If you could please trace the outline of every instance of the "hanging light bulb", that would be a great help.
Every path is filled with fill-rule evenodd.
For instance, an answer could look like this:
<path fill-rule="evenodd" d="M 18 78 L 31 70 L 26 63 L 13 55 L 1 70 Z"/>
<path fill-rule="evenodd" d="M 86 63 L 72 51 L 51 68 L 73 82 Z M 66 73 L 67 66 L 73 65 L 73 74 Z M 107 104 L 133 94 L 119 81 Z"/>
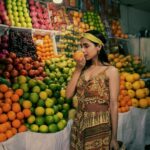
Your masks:
<path fill-rule="evenodd" d="M 59 4 L 63 2 L 63 0 L 53 0 L 54 3 Z"/>

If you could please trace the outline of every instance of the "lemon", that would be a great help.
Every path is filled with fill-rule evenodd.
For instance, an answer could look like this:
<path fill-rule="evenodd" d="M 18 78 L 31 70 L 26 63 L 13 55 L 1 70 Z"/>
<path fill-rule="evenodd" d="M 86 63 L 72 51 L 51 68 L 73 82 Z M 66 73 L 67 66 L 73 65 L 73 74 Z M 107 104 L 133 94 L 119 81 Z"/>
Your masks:
<path fill-rule="evenodd" d="M 33 124 L 30 126 L 30 130 L 34 132 L 38 132 L 39 128 L 39 126 L 35 124 Z"/>
<path fill-rule="evenodd" d="M 46 125 L 42 125 L 39 127 L 39 131 L 42 133 L 47 133 L 48 131 L 48 126 Z"/>

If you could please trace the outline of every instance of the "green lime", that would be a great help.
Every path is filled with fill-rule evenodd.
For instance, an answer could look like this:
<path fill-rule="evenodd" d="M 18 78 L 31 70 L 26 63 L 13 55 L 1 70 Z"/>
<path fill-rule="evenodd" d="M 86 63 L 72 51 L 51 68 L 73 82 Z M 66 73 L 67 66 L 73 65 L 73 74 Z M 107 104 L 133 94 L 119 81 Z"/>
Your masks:
<path fill-rule="evenodd" d="M 34 79 L 30 79 L 28 83 L 29 87 L 33 87 L 37 85 L 37 81 Z"/>
<path fill-rule="evenodd" d="M 55 91 L 57 88 L 57 84 L 51 83 L 49 86 L 49 88 L 53 91 Z"/>
<path fill-rule="evenodd" d="M 20 85 L 18 83 L 14 83 L 12 86 L 13 91 L 14 90 L 18 89 Z"/>
<path fill-rule="evenodd" d="M 53 97 L 59 98 L 60 96 L 60 91 L 55 91 L 53 95 L 55 96 Z"/>
<path fill-rule="evenodd" d="M 48 131 L 48 126 L 46 125 L 42 125 L 39 127 L 39 131 L 42 133 L 47 133 Z"/>
<path fill-rule="evenodd" d="M 31 102 L 35 104 L 36 103 L 38 102 L 39 98 L 39 97 L 38 93 L 31 93 L 29 98 Z"/>
<path fill-rule="evenodd" d="M 41 99 L 39 99 L 37 103 L 37 107 L 38 106 L 44 107 L 45 105 L 45 101 Z"/>
<path fill-rule="evenodd" d="M 46 89 L 45 91 L 48 95 L 48 97 L 51 97 L 53 93 L 51 89 Z"/>
<path fill-rule="evenodd" d="M 22 97 L 25 99 L 28 99 L 30 95 L 30 93 L 26 92 L 24 92 Z"/>
<path fill-rule="evenodd" d="M 33 93 L 39 93 L 41 89 L 40 88 L 40 87 L 36 85 L 36 86 L 33 87 L 32 90 Z"/>
<path fill-rule="evenodd" d="M 39 106 L 35 108 L 35 113 L 37 116 L 41 116 L 44 115 L 45 111 L 45 109 L 43 107 Z"/>
<path fill-rule="evenodd" d="M 30 127 L 30 130 L 33 132 L 38 132 L 39 128 L 40 127 L 36 124 L 32 124 Z"/>
<path fill-rule="evenodd" d="M 60 119 L 56 114 L 54 115 L 53 116 L 55 124 L 56 122 L 57 124 L 60 120 Z"/>
<path fill-rule="evenodd" d="M 45 123 L 48 125 L 52 124 L 53 122 L 54 124 L 54 120 L 53 116 L 46 116 L 45 119 Z"/>
<path fill-rule="evenodd" d="M 39 117 L 41 116 L 35 118 L 35 123 L 40 126 L 41 125 L 43 125 L 45 120 L 44 117 Z"/>
<path fill-rule="evenodd" d="M 18 83 L 21 84 L 26 83 L 27 82 L 27 78 L 25 76 L 22 75 L 18 76 L 17 80 L 18 78 Z"/>
<path fill-rule="evenodd" d="M 59 130 L 63 130 L 65 128 L 65 124 L 61 121 L 60 120 L 57 124 L 57 126 Z"/>
<path fill-rule="evenodd" d="M 57 113 L 59 109 L 58 105 L 54 105 L 53 108 L 55 113 Z"/>
<path fill-rule="evenodd" d="M 57 100 L 59 104 L 64 104 L 65 99 L 63 97 L 59 97 Z"/>
<path fill-rule="evenodd" d="M 54 100 L 51 98 L 47 98 L 45 101 L 45 106 L 48 108 L 52 107 L 54 104 Z"/>
<path fill-rule="evenodd" d="M 46 108 L 45 110 L 45 114 L 48 115 L 54 115 L 54 109 L 52 108 Z"/>
<path fill-rule="evenodd" d="M 70 108 L 70 105 L 68 103 L 64 103 L 63 105 L 63 109 L 67 110 L 67 112 Z"/>
<path fill-rule="evenodd" d="M 58 128 L 56 124 L 52 124 L 48 126 L 49 132 L 54 133 L 58 131 Z"/>
<path fill-rule="evenodd" d="M 24 92 L 28 92 L 29 90 L 28 84 L 26 83 L 24 83 L 20 85 L 20 87 Z"/>
<path fill-rule="evenodd" d="M 41 91 L 39 94 L 39 95 L 42 100 L 46 100 L 48 96 L 47 92 L 45 91 Z"/>
<path fill-rule="evenodd" d="M 61 111 L 63 113 L 63 117 L 66 119 L 68 119 L 68 111 L 64 109 Z"/>

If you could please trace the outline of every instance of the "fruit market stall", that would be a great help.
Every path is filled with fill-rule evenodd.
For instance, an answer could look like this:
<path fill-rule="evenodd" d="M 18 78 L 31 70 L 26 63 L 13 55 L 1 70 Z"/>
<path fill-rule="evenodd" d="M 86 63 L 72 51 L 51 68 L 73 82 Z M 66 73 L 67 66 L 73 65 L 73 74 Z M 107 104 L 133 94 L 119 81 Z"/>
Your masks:
<path fill-rule="evenodd" d="M 81 2 L 81 6 L 75 1 L 66 1 L 61 5 L 57 5 L 51 2 L 28 0 L 17 1 L 13 0 L 4 1 L 0 0 L 0 11 L 5 12 L 0 14 L 0 43 L 0 150 L 8 149 L 13 150 L 26 149 L 69 150 L 69 140 L 71 127 L 76 111 L 78 101 L 75 96 L 71 99 L 67 99 L 65 95 L 65 90 L 67 83 L 70 79 L 76 65 L 75 59 L 78 59 L 82 54 L 78 49 L 80 48 L 79 43 L 80 35 L 85 31 L 91 29 L 95 29 L 102 32 L 104 36 L 108 39 L 108 45 L 106 45 L 107 54 L 111 65 L 115 66 L 120 71 L 120 94 L 118 100 L 118 110 L 119 114 L 118 131 L 118 140 L 123 142 L 129 150 L 144 150 L 145 145 L 150 145 L 150 134 L 148 130 L 150 123 L 149 117 L 150 115 L 150 96 L 149 92 L 150 86 L 149 82 L 150 74 L 147 65 L 143 60 L 147 54 L 135 56 L 127 46 L 129 38 L 128 34 L 124 32 L 119 19 L 115 18 L 108 19 L 104 12 L 99 12 L 99 10 L 104 11 L 104 5 L 97 5 L 97 2 L 90 1 Z"/>

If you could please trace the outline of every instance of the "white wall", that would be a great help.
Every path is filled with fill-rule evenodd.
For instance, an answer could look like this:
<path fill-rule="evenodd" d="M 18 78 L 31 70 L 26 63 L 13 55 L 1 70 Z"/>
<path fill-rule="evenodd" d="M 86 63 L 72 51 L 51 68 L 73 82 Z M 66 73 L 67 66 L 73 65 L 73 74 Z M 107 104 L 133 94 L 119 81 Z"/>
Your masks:
<path fill-rule="evenodd" d="M 124 5 L 122 5 L 120 6 L 121 20 L 120 19 L 121 23 L 121 24 L 125 33 L 131 34 L 135 34 L 138 33 L 141 28 L 146 28 L 150 30 L 150 12 L 143 11 L 138 9 L 136 9 L 132 7 L 128 7 Z"/>

